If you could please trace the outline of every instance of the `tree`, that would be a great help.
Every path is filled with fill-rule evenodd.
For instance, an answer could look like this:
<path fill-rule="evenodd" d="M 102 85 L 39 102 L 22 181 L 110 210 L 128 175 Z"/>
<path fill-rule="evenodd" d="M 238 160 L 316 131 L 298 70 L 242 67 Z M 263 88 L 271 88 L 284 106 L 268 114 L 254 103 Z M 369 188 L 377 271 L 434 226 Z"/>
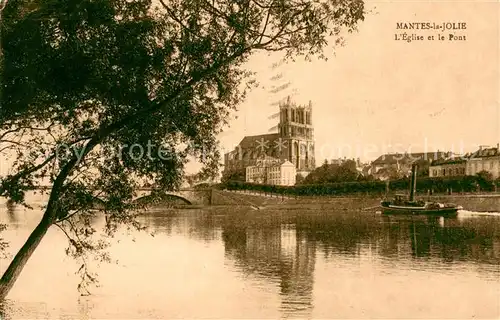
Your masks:
<path fill-rule="evenodd" d="M 419 159 L 414 162 L 417 164 L 417 176 L 420 177 L 428 177 L 429 175 L 429 173 L 430 163 L 424 159 Z"/>
<path fill-rule="evenodd" d="M 12 261 L 0 280 L 0 301 L 6 297 L 27 261 L 51 225 L 60 228 L 69 239 L 68 253 L 82 259 L 88 253 L 105 247 L 103 243 L 92 243 L 94 229 L 91 223 L 96 202 L 106 217 L 106 233 L 112 234 L 120 223 L 139 227 L 134 217 L 141 208 L 133 199 L 137 187 L 147 181 L 153 181 L 152 199 L 165 191 L 179 187 L 187 157 L 194 154 L 204 165 L 203 174 L 214 175 L 218 168 L 217 135 L 226 124 L 229 112 L 235 109 L 255 82 L 251 72 L 245 70 L 245 63 L 255 51 L 282 52 L 285 60 L 300 56 L 326 58 L 324 52 L 330 38 L 339 43 L 341 29 L 353 31 L 365 15 L 363 0 L 286 1 L 282 0 L 160 0 L 156 6 L 151 0 L 74 0 L 9 0 L 2 11 L 1 30 L 1 66 L 0 151 L 14 158 L 11 173 L 1 178 L 0 195 L 26 206 L 25 193 L 44 182 L 51 185 L 43 217 Z M 82 279 L 93 279 L 82 262 Z"/>
<path fill-rule="evenodd" d="M 325 159 L 325 163 L 320 167 L 314 170 L 304 179 L 303 184 L 320 184 L 325 183 L 348 182 L 352 182 L 358 180 L 361 174 L 357 171 L 356 166 L 356 162 L 353 160 L 347 160 L 339 164 L 328 164 Z"/>
<path fill-rule="evenodd" d="M 404 178 L 405 176 L 404 172 L 401 170 L 396 169 L 398 168 L 392 167 L 387 167 L 389 168 L 385 168 L 385 173 L 389 180 L 399 180 Z"/>
<path fill-rule="evenodd" d="M 227 170 L 223 172 L 221 180 L 222 183 L 225 183 L 229 181 L 237 181 L 246 182 L 245 177 L 246 173 L 245 169 L 241 168 L 242 169 Z"/>
<path fill-rule="evenodd" d="M 367 175 L 360 174 L 358 177 L 358 181 L 373 181 L 378 180 L 371 174 L 365 174 Z"/>
<path fill-rule="evenodd" d="M 481 180 L 487 182 L 492 182 L 494 179 L 492 173 L 488 172 L 490 171 L 483 170 L 479 172 L 475 175 Z"/>
<path fill-rule="evenodd" d="M 482 170 L 476 174 L 477 179 L 477 183 L 481 190 L 488 191 L 493 191 L 495 187 L 494 178 L 491 172 L 485 171 L 487 170 Z"/>
<path fill-rule="evenodd" d="M 295 185 L 299 185 L 303 183 L 305 179 L 303 175 L 299 174 L 296 174 L 296 181 Z"/>
<path fill-rule="evenodd" d="M 188 182 L 190 188 L 191 187 L 192 187 L 198 183 L 200 183 L 200 182 L 199 178 L 197 174 L 188 174 L 190 175 L 185 175 L 184 179 L 187 184 Z"/>

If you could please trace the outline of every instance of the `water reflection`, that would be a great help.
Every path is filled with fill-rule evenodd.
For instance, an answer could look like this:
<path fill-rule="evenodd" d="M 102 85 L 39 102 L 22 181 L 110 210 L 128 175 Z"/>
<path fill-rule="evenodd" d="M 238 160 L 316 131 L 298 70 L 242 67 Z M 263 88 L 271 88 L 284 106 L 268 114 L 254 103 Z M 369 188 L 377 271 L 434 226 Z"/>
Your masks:
<path fill-rule="evenodd" d="M 206 211 L 198 210 L 170 210 L 168 211 L 152 211 L 141 217 L 142 223 L 146 226 L 153 229 L 155 232 L 159 232 L 167 235 L 180 234 L 199 241 L 208 242 L 219 240 L 220 227 L 220 223 L 216 223 L 213 215 Z"/>
<path fill-rule="evenodd" d="M 235 261 L 242 273 L 263 277 L 269 281 L 277 284 L 280 290 L 282 312 L 284 317 L 293 316 L 309 317 L 312 309 L 312 297 L 316 256 L 316 247 L 314 241 L 308 241 L 304 233 L 295 229 L 292 225 L 277 225 L 260 229 L 256 229 L 246 226 L 224 225 L 222 233 L 222 237 L 225 247 L 226 257 Z"/>
<path fill-rule="evenodd" d="M 307 241 L 317 241 L 326 256 L 337 255 L 343 255 L 358 256 L 366 254 L 366 250 L 381 257 L 400 260 L 417 259 L 430 259 L 436 262 L 444 262 L 465 261 L 498 265 L 500 261 L 500 238 L 499 225 L 500 219 L 496 217 L 483 217 L 479 219 L 466 219 L 426 217 L 390 217 L 352 213 L 334 215 L 327 217 L 319 215 L 315 217 L 297 217 L 296 229 L 305 231 Z"/>
<path fill-rule="evenodd" d="M 9 200 L 5 202 L 5 209 L 8 223 L 13 227 L 17 227 L 19 221 L 17 212 L 18 209 L 14 202 L 13 202 Z"/>
<path fill-rule="evenodd" d="M 374 317 L 387 318 L 402 318 L 402 312 L 425 312 L 422 305 L 435 311 L 424 314 L 424 318 L 444 316 L 467 317 L 471 314 L 455 309 L 453 301 L 449 304 L 428 294 L 428 280 L 466 300 L 470 311 L 479 317 L 485 305 L 499 299 L 498 293 L 487 288 L 499 285 L 500 247 L 500 217 L 489 216 L 449 218 L 384 216 L 368 212 L 326 211 L 292 211 L 264 210 L 249 211 L 229 209 L 225 210 L 173 210 L 148 212 L 141 218 L 143 223 L 162 236 L 131 249 L 162 253 L 150 261 L 147 255 L 140 261 L 134 261 L 138 267 L 121 271 L 131 273 L 130 278 L 141 278 L 143 270 L 182 270 L 186 277 L 205 281 L 200 274 L 200 268 L 194 268 L 189 265 L 211 260 L 206 275 L 217 275 L 214 286 L 208 289 L 213 296 L 233 297 L 242 286 L 244 299 L 269 302 L 270 306 L 261 315 L 275 318 L 272 309 L 279 312 L 281 317 L 318 318 Z M 78 302 L 76 310 L 62 312 L 64 317 L 85 319 L 95 317 L 113 297 L 102 296 L 98 300 L 92 297 Z M 157 289 L 151 289 L 151 301 L 166 294 L 163 290 L 182 290 L 204 294 L 197 285 L 198 281 L 182 282 L 179 287 L 168 287 L 173 281 L 169 279 Z M 24 220 L 28 215 L 14 207 L 3 206 L 2 215 L 9 224 L 27 228 Z M 257 307 L 246 305 L 236 298 L 226 303 L 231 306 L 232 318 L 240 318 Z M 371 305 L 374 295 L 380 295 L 379 299 L 393 299 L 398 306 L 394 309 Z M 43 308 L 36 307 L 37 311 L 5 311 L 29 318 L 45 314 Z M 167 237 L 179 250 L 165 251 Z M 486 317 L 498 310 L 498 303 L 482 314 Z M 152 310 L 161 313 L 162 318 L 172 318 L 170 311 Z M 193 262 L 189 258 L 197 255 L 204 257 Z"/>
<path fill-rule="evenodd" d="M 198 213 L 187 215 L 181 212 L 181 216 L 171 217 L 171 221 L 182 233 L 198 240 L 215 241 L 220 238 L 224 245 L 226 259 L 233 262 L 245 277 L 256 277 L 266 281 L 268 286 L 278 288 L 281 299 L 281 307 L 284 317 L 294 316 L 311 317 L 314 304 L 313 294 L 317 255 L 321 254 L 326 261 L 346 261 L 346 259 L 366 259 L 372 257 L 383 262 L 383 266 L 372 266 L 389 273 L 399 269 L 413 269 L 437 272 L 448 270 L 460 263 L 460 268 L 472 269 L 489 279 L 497 279 L 500 262 L 500 233 L 498 229 L 500 220 L 496 217 L 483 217 L 479 219 L 465 219 L 430 217 L 391 217 L 372 214 L 349 212 L 326 214 L 322 213 L 310 214 L 270 212 L 252 217 L 247 215 Z"/>

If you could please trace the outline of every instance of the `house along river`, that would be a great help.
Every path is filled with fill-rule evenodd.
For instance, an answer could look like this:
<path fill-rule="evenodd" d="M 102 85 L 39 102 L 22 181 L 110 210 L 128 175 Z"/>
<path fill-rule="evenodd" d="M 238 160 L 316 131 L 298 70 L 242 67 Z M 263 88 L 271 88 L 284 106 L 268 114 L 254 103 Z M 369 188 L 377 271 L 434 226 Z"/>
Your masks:
<path fill-rule="evenodd" d="M 489 213 L 460 212 L 458 218 L 388 217 L 371 210 L 337 210 L 333 207 L 318 209 L 299 207 L 285 210 L 272 209 L 254 210 L 236 207 L 188 210 L 156 210 L 143 215 L 139 220 L 149 228 L 148 232 L 119 230 L 108 251 L 116 263 L 89 262 L 98 274 L 99 287 L 92 289 L 92 296 L 80 296 L 76 288 L 80 278 L 75 274 L 81 263 L 64 255 L 67 244 L 64 234 L 56 228 L 51 228 L 26 266 L 2 308 L 2 319 L 160 319 L 183 318 L 385 318 L 500 318 L 500 214 Z M 14 253 L 21 245 L 40 218 L 42 212 L 7 206 L 4 200 L 0 204 L 0 222 L 9 226 L 0 236 L 11 243 L 7 253 Z M 30 202 L 39 206 L 44 200 L 32 195 Z M 0 272 L 4 271 L 10 258 L 0 260 Z"/>

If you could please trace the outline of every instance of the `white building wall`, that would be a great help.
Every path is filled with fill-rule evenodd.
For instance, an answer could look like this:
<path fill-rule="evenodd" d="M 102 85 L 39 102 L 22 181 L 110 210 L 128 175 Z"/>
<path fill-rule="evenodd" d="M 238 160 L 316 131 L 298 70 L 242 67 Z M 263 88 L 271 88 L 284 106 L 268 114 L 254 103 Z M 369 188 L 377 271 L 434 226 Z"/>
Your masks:
<path fill-rule="evenodd" d="M 290 186 L 295 185 L 296 179 L 296 171 L 295 166 L 282 165 L 281 170 L 281 185 L 285 185 Z"/>
<path fill-rule="evenodd" d="M 494 158 L 472 159 L 468 161 L 466 168 L 466 175 L 475 175 L 481 171 L 486 171 L 492 174 L 493 178 L 496 179 L 500 177 L 500 158 Z"/>
<path fill-rule="evenodd" d="M 290 186 L 295 185 L 297 172 L 295 167 L 290 161 L 286 161 L 280 164 L 269 162 L 261 162 L 255 166 L 250 166 L 246 167 L 246 174 L 245 178 L 246 182 L 253 183 L 262 183 L 272 185 L 283 185 Z"/>

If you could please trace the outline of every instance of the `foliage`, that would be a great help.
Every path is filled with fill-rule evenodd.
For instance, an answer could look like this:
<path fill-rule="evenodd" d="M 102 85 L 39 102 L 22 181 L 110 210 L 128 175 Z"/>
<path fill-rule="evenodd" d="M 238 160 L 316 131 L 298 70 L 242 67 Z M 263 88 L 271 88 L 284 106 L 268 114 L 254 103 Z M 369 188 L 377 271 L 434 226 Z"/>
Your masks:
<path fill-rule="evenodd" d="M 350 182 L 355 181 L 359 179 L 361 175 L 356 168 L 356 162 L 353 160 L 347 160 L 340 164 L 329 164 L 325 161 L 322 166 L 314 170 L 308 175 L 304 178 L 303 184 L 316 184 L 327 183 L 346 182 Z"/>
<path fill-rule="evenodd" d="M 492 173 L 489 172 L 485 170 L 479 171 L 476 175 L 479 179 L 485 182 L 492 182 L 494 179 Z"/>
<path fill-rule="evenodd" d="M 417 167 L 417 176 L 420 177 L 428 177 L 429 175 L 429 171 L 430 165 L 428 161 L 424 159 L 420 159 L 416 161 Z"/>
<path fill-rule="evenodd" d="M 373 181 L 377 180 L 372 174 L 368 174 L 366 175 L 362 175 L 358 177 L 358 181 Z"/>
<path fill-rule="evenodd" d="M 214 184 L 210 183 L 203 182 L 205 183 L 200 183 L 193 186 L 194 189 L 197 190 L 202 190 L 212 188 L 214 187 Z"/>
<path fill-rule="evenodd" d="M 295 196 L 331 195 L 340 195 L 364 192 L 382 192 L 379 190 L 385 190 L 385 183 L 381 181 L 366 182 L 362 183 L 357 182 L 337 183 L 313 184 L 307 184 L 291 186 L 263 185 L 265 184 L 254 184 L 235 181 L 230 181 L 224 184 L 225 189 L 232 190 L 251 190 Z"/>
<path fill-rule="evenodd" d="M 347 195 L 360 193 L 379 194 L 384 194 L 386 190 L 386 181 L 374 180 L 372 181 L 361 181 L 337 183 L 307 184 L 292 186 L 278 186 L 258 184 L 253 184 L 236 181 L 229 181 L 223 184 L 224 188 L 231 190 L 252 190 L 273 193 L 291 195 L 313 196 L 328 195 Z M 484 181 L 481 177 L 475 176 L 463 176 L 461 177 L 453 177 L 421 178 L 417 180 L 417 192 L 426 193 L 431 190 L 434 192 L 444 193 L 450 190 L 457 192 L 474 192 L 478 191 L 478 185 L 482 191 L 493 191 L 494 187 L 493 183 Z M 392 191 L 409 191 L 410 178 L 404 178 L 397 180 L 389 181 L 389 189 Z"/>
<path fill-rule="evenodd" d="M 6 258 L 5 250 L 7 249 L 9 245 L 8 243 L 4 238 L 0 237 L 0 259 L 5 258 Z M 5 224 L 0 224 L 0 235 L 7 227 Z"/>
<path fill-rule="evenodd" d="M 305 179 L 303 175 L 299 174 L 296 174 L 296 183 L 295 183 L 296 185 L 303 184 Z"/>
<path fill-rule="evenodd" d="M 406 176 L 404 172 L 403 171 L 391 166 L 391 167 L 382 168 L 377 171 L 376 175 L 380 177 L 383 176 L 392 181 L 393 180 L 397 180 L 404 179 Z"/>
<path fill-rule="evenodd" d="M 237 169 L 233 170 L 228 170 L 224 171 L 222 176 L 221 181 L 223 183 L 229 181 L 239 181 L 243 182 L 245 181 L 246 173 L 245 169 Z"/>
<path fill-rule="evenodd" d="M 197 179 L 196 179 L 195 175 L 186 175 L 184 178 L 184 179 L 189 185 L 191 187 L 197 183 Z"/>
<path fill-rule="evenodd" d="M 204 165 L 202 175 L 211 176 L 216 173 L 219 161 L 216 136 L 226 124 L 227 116 L 244 99 L 246 91 L 254 85 L 253 74 L 245 69 L 245 63 L 255 51 L 280 51 L 287 58 L 319 56 L 326 59 L 324 52 L 330 39 L 340 44 L 342 28 L 352 31 L 364 16 L 364 5 L 362 0 L 287 1 L 271 0 L 206 1 L 160 0 L 156 6 L 152 0 L 125 1 L 121 0 L 34 0 L 30 1 L 10 0 L 2 11 L 1 34 L 1 65 L 0 152 L 11 158 L 13 165 L 9 174 L 0 179 L 0 195 L 26 206 L 25 193 L 43 183 L 50 183 L 49 197 L 42 220 L 10 265 L 0 282 L 0 301 L 7 294 L 25 263 L 49 227 L 55 224 L 65 232 L 77 257 L 104 247 L 102 243 L 92 244 L 86 240 L 95 232 L 92 226 L 93 207 L 102 209 L 106 218 L 106 232 L 111 235 L 120 223 L 138 227 L 134 214 L 143 206 L 134 202 L 135 190 L 147 181 L 153 185 L 152 200 L 164 191 L 179 187 L 188 155 L 196 156 Z"/>

